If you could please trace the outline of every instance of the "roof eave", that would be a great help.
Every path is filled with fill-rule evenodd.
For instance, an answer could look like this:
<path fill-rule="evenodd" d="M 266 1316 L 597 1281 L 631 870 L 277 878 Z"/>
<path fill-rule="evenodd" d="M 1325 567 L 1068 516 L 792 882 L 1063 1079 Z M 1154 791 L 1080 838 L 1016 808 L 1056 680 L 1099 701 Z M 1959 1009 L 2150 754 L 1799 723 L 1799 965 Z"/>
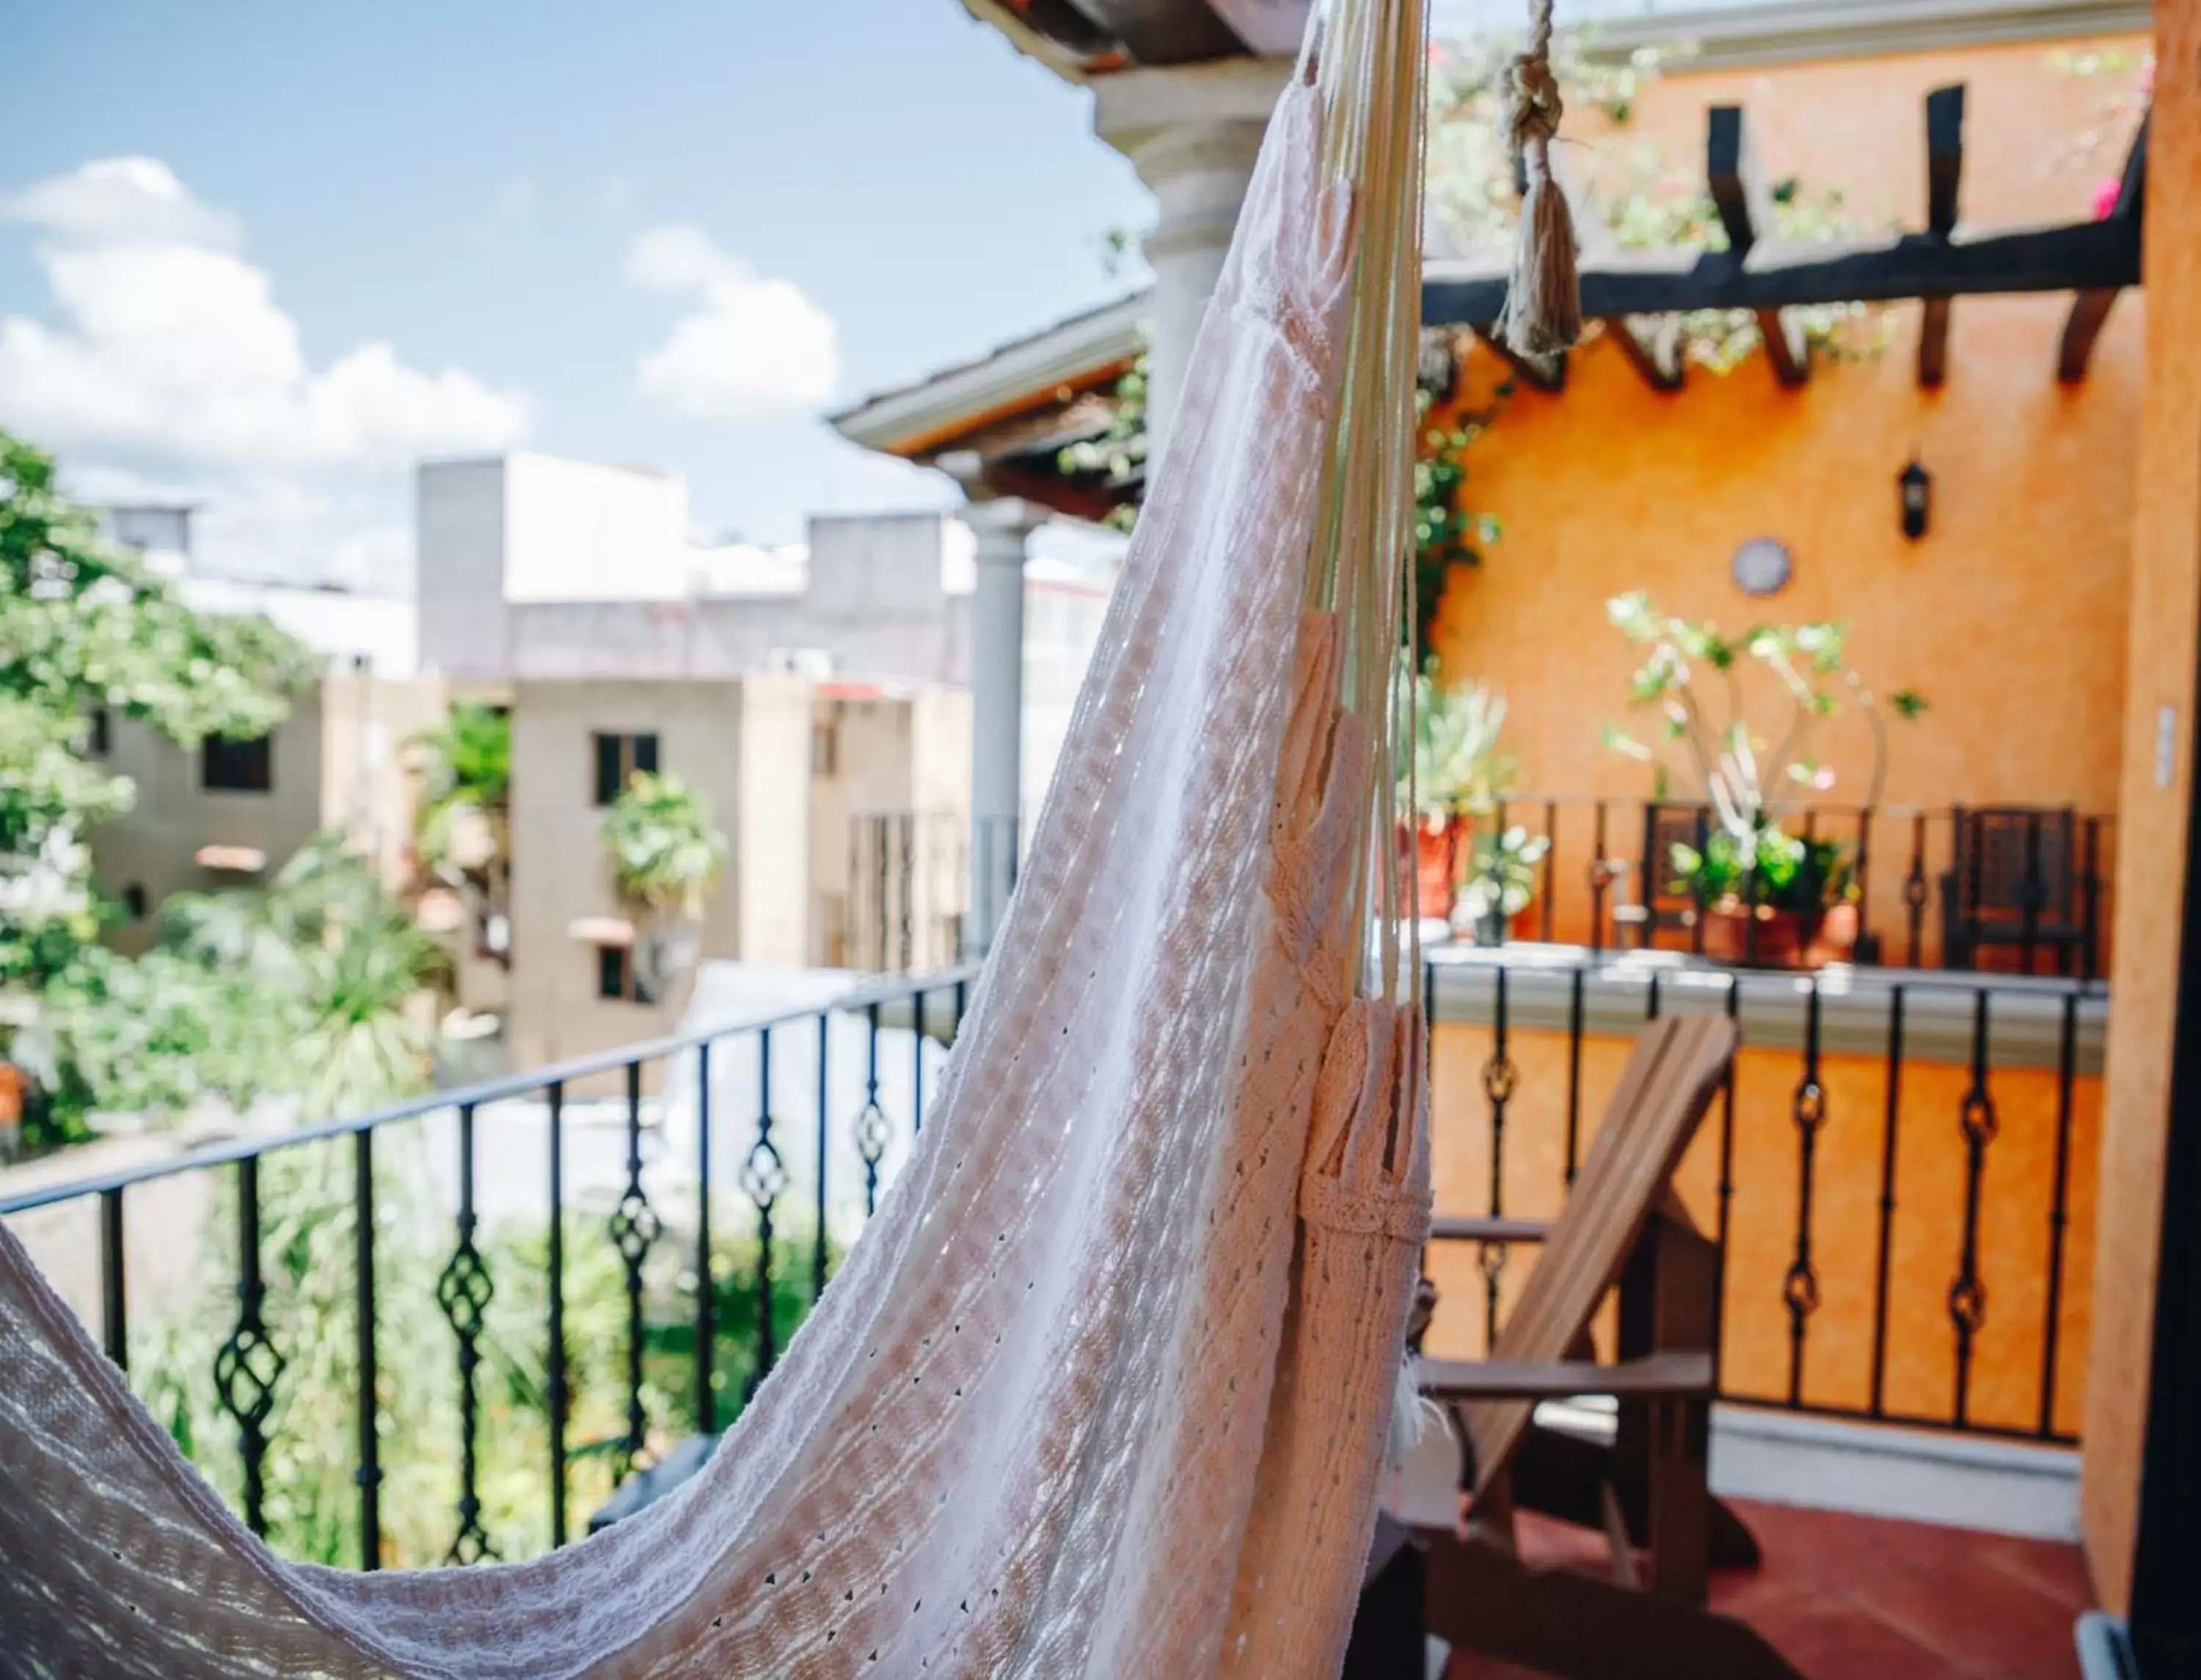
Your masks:
<path fill-rule="evenodd" d="M 1042 392 L 1091 379 L 1096 373 L 1135 359 L 1142 347 L 1142 327 L 1148 309 L 1148 297 L 1141 291 L 904 389 L 883 393 L 827 418 L 836 432 L 850 441 L 867 449 L 907 456 L 923 454 L 930 442 L 951 435 Z"/>

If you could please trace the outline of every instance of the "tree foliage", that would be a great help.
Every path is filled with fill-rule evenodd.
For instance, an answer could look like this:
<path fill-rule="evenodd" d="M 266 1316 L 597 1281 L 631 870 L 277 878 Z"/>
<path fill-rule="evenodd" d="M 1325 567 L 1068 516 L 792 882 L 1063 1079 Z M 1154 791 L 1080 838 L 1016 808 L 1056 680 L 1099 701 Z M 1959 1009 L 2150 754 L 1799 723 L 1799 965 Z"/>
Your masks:
<path fill-rule="evenodd" d="M 95 944 L 104 912 L 93 884 L 85 835 L 92 825 L 130 809 L 135 791 L 127 778 L 112 773 L 89 752 L 95 716 L 132 717 L 186 747 L 214 734 L 250 739 L 267 733 L 286 714 L 289 694 L 312 668 L 308 650 L 266 620 L 199 614 L 135 554 L 102 537 L 96 515 L 59 493 L 52 459 L 26 442 L 0 431 L 0 1054 L 19 1054 L 26 1031 L 51 1049 L 55 1014 L 78 1022 L 106 1010 L 143 1043 L 179 1044 L 192 1037 L 191 1019 L 209 999 L 165 985 L 164 963 L 135 971 Z M 32 1119 L 64 1131 L 73 1111 L 110 1094 L 97 1089 L 111 1070 L 48 1059 Z"/>
<path fill-rule="evenodd" d="M 165 907 L 156 949 L 133 961 L 97 945 L 84 948 L 47 988 L 40 1025 L 24 1036 L 26 1058 L 43 1078 L 73 1084 L 85 1104 L 161 1119 L 209 1098 L 240 1110 L 270 1095 L 294 1098 L 302 1118 L 326 1118 L 383 1105 L 426 1089 L 432 1067 L 423 996 L 443 974 L 444 952 L 340 837 L 331 833 L 308 843 L 266 889 L 174 896 Z"/>

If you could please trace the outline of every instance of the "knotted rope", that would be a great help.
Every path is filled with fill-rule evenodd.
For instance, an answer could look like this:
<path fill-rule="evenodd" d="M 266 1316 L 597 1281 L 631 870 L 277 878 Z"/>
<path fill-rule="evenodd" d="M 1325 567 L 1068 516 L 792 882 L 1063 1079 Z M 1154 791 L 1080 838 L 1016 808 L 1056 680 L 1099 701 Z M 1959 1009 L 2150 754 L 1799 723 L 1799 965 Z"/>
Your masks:
<path fill-rule="evenodd" d="M 1550 148 L 1564 109 L 1549 62 L 1552 23 L 1552 0 L 1530 0 L 1530 33 L 1524 50 L 1511 58 L 1504 78 L 1508 144 L 1526 181 L 1511 275 L 1497 333 L 1516 352 L 1539 356 L 1556 355 L 1577 342 L 1582 328 L 1576 238 L 1565 195 L 1551 174 Z"/>

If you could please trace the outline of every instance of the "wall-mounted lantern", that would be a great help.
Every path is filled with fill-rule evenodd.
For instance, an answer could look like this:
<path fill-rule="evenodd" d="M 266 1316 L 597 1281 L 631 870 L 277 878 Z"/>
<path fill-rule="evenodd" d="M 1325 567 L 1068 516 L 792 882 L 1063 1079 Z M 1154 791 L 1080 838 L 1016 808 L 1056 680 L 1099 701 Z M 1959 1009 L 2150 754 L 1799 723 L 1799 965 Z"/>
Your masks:
<path fill-rule="evenodd" d="M 1933 479 L 1915 453 L 1899 477 L 1901 526 L 1905 537 L 1914 541 L 1921 537 L 1928 532 L 1930 517 Z"/>

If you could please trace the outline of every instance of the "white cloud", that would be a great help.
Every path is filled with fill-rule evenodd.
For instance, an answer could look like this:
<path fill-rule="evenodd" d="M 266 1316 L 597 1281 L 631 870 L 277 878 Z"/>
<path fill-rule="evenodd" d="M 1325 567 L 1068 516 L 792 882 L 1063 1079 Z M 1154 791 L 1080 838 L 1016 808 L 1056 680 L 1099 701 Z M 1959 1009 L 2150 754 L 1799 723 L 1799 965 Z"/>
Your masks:
<path fill-rule="evenodd" d="M 75 241 L 158 238 L 230 249 L 238 243 L 233 219 L 195 201 L 170 167 L 157 159 L 132 156 L 91 161 L 67 174 L 46 179 L 0 202 L 0 220 L 23 222 Z"/>
<path fill-rule="evenodd" d="M 249 538 L 227 556 L 254 569 L 325 573 L 355 519 L 386 525 L 403 485 L 399 473 L 421 455 L 503 449 L 525 436 L 533 418 L 528 400 L 457 368 L 428 372 L 402 363 L 387 343 L 366 342 L 317 370 L 306 361 L 296 323 L 276 302 L 269 276 L 237 255 L 234 224 L 196 200 L 169 168 L 154 159 L 98 160 L 0 200 L 0 219 L 31 226 L 59 324 L 16 315 L 0 320 L 0 423 L 60 451 L 78 484 L 119 469 L 189 485 L 209 511 L 202 530 L 257 532 L 267 544 L 312 544 L 285 553 Z"/>
<path fill-rule="evenodd" d="M 704 231 L 690 226 L 662 226 L 640 234 L 631 247 L 625 271 L 630 282 L 648 291 L 693 295 L 697 305 L 637 367 L 637 387 L 645 396 L 679 412 L 700 418 L 738 419 L 814 410 L 830 398 L 840 371 L 835 322 L 790 281 L 760 278 L 741 260 L 720 250 Z"/>

